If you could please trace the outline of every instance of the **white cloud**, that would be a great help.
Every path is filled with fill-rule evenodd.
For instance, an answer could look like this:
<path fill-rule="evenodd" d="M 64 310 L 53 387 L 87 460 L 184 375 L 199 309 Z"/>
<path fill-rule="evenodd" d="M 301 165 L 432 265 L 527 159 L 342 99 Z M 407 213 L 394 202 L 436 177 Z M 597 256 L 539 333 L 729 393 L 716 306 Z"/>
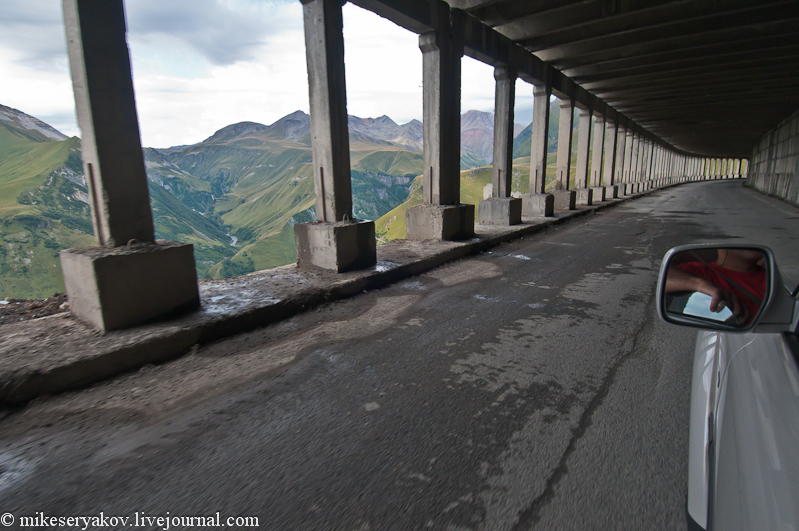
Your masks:
<path fill-rule="evenodd" d="M 299 2 L 272 6 L 271 17 L 286 21 L 281 30 L 265 38 L 253 57 L 223 65 L 212 64 L 190 55 L 186 48 L 158 56 L 153 54 L 155 48 L 146 42 L 141 43 L 131 28 L 130 44 L 141 133 L 144 145 L 158 147 L 199 142 L 225 126 L 242 121 L 251 121 L 270 124 L 289 113 L 298 110 L 308 111 L 308 92 L 301 10 Z M 181 63 L 181 57 L 193 57 L 195 64 L 178 68 L 166 68 L 167 63 Z"/>
<path fill-rule="evenodd" d="M 418 36 L 373 13 L 347 3 L 343 9 L 348 113 L 365 118 L 386 115 L 398 123 L 406 123 L 413 119 L 422 119 L 422 55 L 418 45 Z"/>
<path fill-rule="evenodd" d="M 143 146 L 159 147 L 195 143 L 212 135 L 216 130 L 236 122 L 251 121 L 269 124 L 296 110 L 308 111 L 308 91 L 301 3 L 295 0 L 128 0 L 126 6 L 135 92 Z M 42 119 L 68 135 L 78 135 L 66 52 L 60 0 L 27 0 L 23 2 L 6 2 L 0 12 L 0 69 L 4 77 L 0 89 L 0 102 Z M 387 115 L 399 123 L 422 118 L 422 58 L 416 35 L 354 5 L 344 5 L 346 75 L 348 91 L 348 113 L 363 117 Z M 473 109 L 493 112 L 493 69 L 468 58 L 463 59 L 462 111 Z M 524 91 L 517 89 L 517 106 L 523 105 Z"/>

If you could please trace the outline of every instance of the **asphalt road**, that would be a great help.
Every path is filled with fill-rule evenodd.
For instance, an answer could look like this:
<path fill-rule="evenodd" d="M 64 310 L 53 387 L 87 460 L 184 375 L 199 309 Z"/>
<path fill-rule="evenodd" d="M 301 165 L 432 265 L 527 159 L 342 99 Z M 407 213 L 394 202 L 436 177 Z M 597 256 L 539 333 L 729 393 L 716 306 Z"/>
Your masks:
<path fill-rule="evenodd" d="M 696 332 L 660 323 L 655 310 L 655 285 L 661 258 L 671 246 L 701 241 L 751 241 L 771 245 L 786 276 L 799 279 L 799 214 L 796 209 L 729 182 L 693 183 L 664 190 L 369 293 L 319 308 L 279 324 L 201 348 L 184 358 L 81 391 L 38 401 L 0 420 L 0 513 L 13 515 L 16 527 L 22 516 L 122 516 L 153 530 L 167 525 L 146 525 L 145 517 L 180 517 L 221 514 L 219 518 L 255 516 L 262 530 L 339 530 L 684 529 L 691 356 Z"/>

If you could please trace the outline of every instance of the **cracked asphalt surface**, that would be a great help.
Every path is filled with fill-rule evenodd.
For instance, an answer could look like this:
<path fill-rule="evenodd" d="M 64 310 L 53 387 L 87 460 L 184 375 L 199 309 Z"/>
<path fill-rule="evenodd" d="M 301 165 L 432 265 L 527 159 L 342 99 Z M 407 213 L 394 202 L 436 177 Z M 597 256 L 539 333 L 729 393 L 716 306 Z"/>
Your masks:
<path fill-rule="evenodd" d="M 190 515 L 257 516 L 260 528 L 273 530 L 684 529 L 691 359 L 696 332 L 660 323 L 655 312 L 655 285 L 661 258 L 671 246 L 702 241 L 755 241 L 773 246 L 786 278 L 799 272 L 798 218 L 796 209 L 741 187 L 740 182 L 692 183 L 662 191 L 439 268 L 395 285 L 325 306 L 271 326 L 197 349 L 191 355 L 80 391 L 39 400 L 0 419 L 0 512 L 22 515 Z"/>

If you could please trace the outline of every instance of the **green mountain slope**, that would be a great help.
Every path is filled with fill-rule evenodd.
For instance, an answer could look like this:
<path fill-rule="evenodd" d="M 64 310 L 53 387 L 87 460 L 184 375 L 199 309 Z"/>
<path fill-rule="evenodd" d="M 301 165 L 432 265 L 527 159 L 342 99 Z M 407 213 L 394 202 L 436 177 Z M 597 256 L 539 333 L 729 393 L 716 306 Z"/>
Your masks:
<path fill-rule="evenodd" d="M 149 189 L 157 237 L 194 243 L 198 276 L 212 278 L 235 275 L 295 262 L 294 224 L 316 219 L 308 115 L 297 111 L 268 126 L 247 121 L 229 126 L 196 145 L 144 150 Z M 64 248 L 94 244 L 78 138 L 68 139 L 44 123 L 15 110 L 0 105 L 0 268 L 4 273 L 0 286 L 0 297 L 42 297 L 64 289 L 57 252 Z M 377 220 L 407 202 L 415 180 L 422 172 L 422 125 L 416 121 L 400 126 L 386 117 L 367 119 L 350 117 L 351 176 L 354 217 Z M 482 187 L 491 177 L 477 172 L 465 178 L 464 200 L 477 202 L 482 196 Z M 479 153 L 464 149 L 462 168 L 485 164 Z"/>
<path fill-rule="evenodd" d="M 199 144 L 182 148 L 148 152 L 148 173 L 153 181 L 157 170 L 160 180 L 175 190 L 185 190 L 174 194 L 182 199 L 181 192 L 196 201 L 198 212 L 226 227 L 235 240 L 236 250 L 234 255 L 209 267 L 204 274 L 210 277 L 230 276 L 290 263 L 297 260 L 292 228 L 294 223 L 315 219 L 314 211 L 316 200 L 313 183 L 308 116 L 298 111 L 269 126 L 247 122 L 226 127 Z M 422 170 L 422 152 L 369 135 L 369 128 L 373 123 L 384 137 L 391 133 L 390 127 L 400 128 L 387 119 L 363 120 L 351 117 L 359 128 L 350 136 L 353 215 L 358 218 L 375 219 L 405 201 L 412 180 Z M 189 176 L 207 183 L 211 201 L 207 203 L 199 190 L 203 187 L 189 181 Z M 165 175 L 186 182 L 183 186 L 167 182 Z"/>
<path fill-rule="evenodd" d="M 0 297 L 11 298 L 45 297 L 64 289 L 58 253 L 63 248 L 88 245 L 94 242 L 85 189 L 81 184 L 81 164 L 78 138 L 54 142 L 36 131 L 21 131 L 5 120 L 0 122 Z"/>
<path fill-rule="evenodd" d="M 375 223 L 376 236 L 380 244 L 396 239 L 402 239 L 406 237 L 406 213 L 408 209 L 422 203 L 422 177 L 420 176 L 414 180 L 408 200 L 378 219 Z M 479 201 L 483 199 L 486 186 L 492 182 L 492 166 L 484 167 L 461 171 L 460 180 L 460 186 L 461 204 L 473 204 L 477 208 Z M 524 194 L 529 193 L 530 156 L 514 159 L 511 192 Z M 551 191 L 554 186 L 556 159 L 555 152 L 548 155 L 546 190 Z"/>

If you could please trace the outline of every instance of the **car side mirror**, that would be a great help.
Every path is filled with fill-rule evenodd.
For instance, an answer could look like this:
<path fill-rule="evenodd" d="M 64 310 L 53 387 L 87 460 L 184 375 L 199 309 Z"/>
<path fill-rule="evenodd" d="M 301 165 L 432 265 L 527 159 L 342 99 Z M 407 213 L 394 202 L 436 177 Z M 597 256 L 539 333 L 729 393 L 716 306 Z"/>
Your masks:
<path fill-rule="evenodd" d="M 709 245 L 680 246 L 669 251 L 664 258 L 659 276 L 657 298 L 660 317 L 669 323 L 706 329 L 734 332 L 756 331 L 761 332 L 777 332 L 790 330 L 793 320 L 795 302 L 785 290 L 771 250 L 763 246 Z"/>

